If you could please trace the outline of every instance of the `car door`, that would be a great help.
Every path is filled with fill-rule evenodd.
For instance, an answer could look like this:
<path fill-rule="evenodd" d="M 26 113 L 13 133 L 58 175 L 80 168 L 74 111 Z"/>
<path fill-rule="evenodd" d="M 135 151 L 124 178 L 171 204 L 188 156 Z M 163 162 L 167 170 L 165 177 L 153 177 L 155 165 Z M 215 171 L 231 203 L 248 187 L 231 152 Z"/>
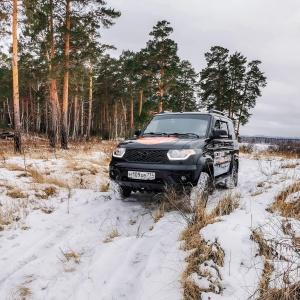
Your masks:
<path fill-rule="evenodd" d="M 214 130 L 223 130 L 227 132 L 227 136 L 226 138 L 216 139 L 214 141 L 214 148 L 213 146 L 214 152 L 214 176 L 216 177 L 227 174 L 229 173 L 232 159 L 233 157 L 234 147 L 231 134 L 229 134 L 229 129 L 228 120 L 224 119 L 226 118 L 216 118 L 214 126 Z"/>

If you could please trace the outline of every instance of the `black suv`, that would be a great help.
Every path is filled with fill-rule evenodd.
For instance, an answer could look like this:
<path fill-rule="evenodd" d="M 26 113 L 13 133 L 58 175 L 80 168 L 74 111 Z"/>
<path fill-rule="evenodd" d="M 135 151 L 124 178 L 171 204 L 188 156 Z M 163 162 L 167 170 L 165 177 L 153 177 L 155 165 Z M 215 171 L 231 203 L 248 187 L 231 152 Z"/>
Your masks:
<path fill-rule="evenodd" d="M 179 190 L 192 188 L 198 185 L 201 172 L 206 172 L 216 185 L 222 185 L 229 188 L 237 186 L 239 161 L 238 157 L 239 151 L 232 120 L 220 112 L 214 110 L 208 113 L 196 112 L 163 112 L 155 115 L 150 121 L 144 130 L 136 132 L 136 138 L 121 142 L 113 153 L 109 168 L 110 177 L 121 189 L 123 196 L 127 197 L 133 192 L 152 192 L 157 193 L 163 191 L 166 185 L 171 186 Z"/>

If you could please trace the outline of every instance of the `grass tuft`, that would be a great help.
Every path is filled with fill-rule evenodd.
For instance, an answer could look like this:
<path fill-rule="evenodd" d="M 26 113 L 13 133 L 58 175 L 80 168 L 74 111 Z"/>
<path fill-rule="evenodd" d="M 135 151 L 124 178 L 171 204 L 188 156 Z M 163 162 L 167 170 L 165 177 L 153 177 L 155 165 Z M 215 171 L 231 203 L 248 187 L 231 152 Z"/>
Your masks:
<path fill-rule="evenodd" d="M 120 235 L 117 228 L 112 228 L 108 233 L 107 237 L 103 240 L 103 243 L 107 243 L 111 242 L 114 238 L 119 236 Z"/>
<path fill-rule="evenodd" d="M 300 182 L 296 181 L 278 194 L 275 198 L 275 200 L 272 204 L 268 209 L 269 212 L 273 212 L 278 211 L 280 212 L 282 216 L 287 217 L 295 218 L 299 220 L 300 220 Z M 288 201 L 289 197 L 293 196 L 294 194 L 294 199 Z"/>

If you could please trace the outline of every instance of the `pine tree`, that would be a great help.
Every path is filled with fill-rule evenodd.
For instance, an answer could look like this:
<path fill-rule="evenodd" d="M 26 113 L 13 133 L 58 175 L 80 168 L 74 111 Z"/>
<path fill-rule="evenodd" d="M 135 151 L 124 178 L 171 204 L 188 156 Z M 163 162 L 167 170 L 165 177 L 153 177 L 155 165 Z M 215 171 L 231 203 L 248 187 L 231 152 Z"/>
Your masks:
<path fill-rule="evenodd" d="M 205 53 L 205 57 L 207 62 L 207 67 L 201 71 L 200 76 L 200 90 L 201 106 L 205 107 L 209 110 L 212 109 L 216 109 L 222 111 L 228 107 L 228 102 L 226 106 L 226 101 L 223 99 L 226 98 L 229 89 L 228 72 L 228 56 L 229 50 L 219 46 L 215 46 L 210 49 L 212 51 Z"/>
<path fill-rule="evenodd" d="M 170 93 L 171 97 L 170 102 L 168 109 L 171 109 L 175 111 L 193 111 L 198 108 L 197 101 L 196 97 L 198 89 L 198 75 L 194 69 L 189 61 L 184 60 L 179 63 L 178 68 L 179 71 L 176 79 L 177 83 L 174 87 L 170 89 Z"/>
<path fill-rule="evenodd" d="M 247 58 L 240 53 L 236 52 L 229 56 L 229 50 L 218 46 L 211 47 L 211 52 L 205 53 L 207 63 L 207 67 L 200 72 L 200 88 L 201 106 L 210 109 L 215 109 L 227 112 L 229 117 L 237 119 L 237 136 L 239 133 L 240 125 L 244 125 L 248 122 L 251 115 L 250 111 L 256 104 L 256 99 L 261 96 L 261 88 L 266 87 L 266 78 L 260 70 L 258 66 L 261 62 L 257 60 L 247 63 Z"/>
<path fill-rule="evenodd" d="M 267 83 L 267 78 L 262 71 L 257 67 L 262 63 L 258 59 L 250 62 L 247 66 L 247 70 L 243 86 L 243 91 L 240 98 L 239 105 L 238 118 L 237 131 L 237 135 L 239 135 L 240 125 L 245 125 L 249 120 L 250 116 L 249 110 L 255 107 L 257 98 L 261 96 L 261 88 L 266 87 Z"/>
<path fill-rule="evenodd" d="M 236 115 L 239 105 L 240 98 L 243 88 L 243 84 L 245 79 L 245 75 L 246 67 L 245 65 L 247 61 L 246 58 L 240 53 L 236 52 L 232 55 L 230 55 L 228 63 L 228 70 L 229 88 L 229 92 L 227 96 L 230 98 L 225 100 L 228 102 L 228 115 L 231 119 Z"/>
<path fill-rule="evenodd" d="M 178 68 L 179 58 L 177 54 L 178 50 L 177 44 L 168 37 L 173 31 L 173 29 L 168 21 L 162 20 L 164 21 L 159 21 L 150 33 L 153 38 L 147 42 L 146 48 L 141 50 L 140 56 L 143 74 L 148 75 L 154 88 L 155 93 L 158 97 L 158 112 L 162 111 L 163 107 L 163 102 L 168 100 L 167 96 L 170 88 L 176 84 L 176 79 L 178 72 Z"/>

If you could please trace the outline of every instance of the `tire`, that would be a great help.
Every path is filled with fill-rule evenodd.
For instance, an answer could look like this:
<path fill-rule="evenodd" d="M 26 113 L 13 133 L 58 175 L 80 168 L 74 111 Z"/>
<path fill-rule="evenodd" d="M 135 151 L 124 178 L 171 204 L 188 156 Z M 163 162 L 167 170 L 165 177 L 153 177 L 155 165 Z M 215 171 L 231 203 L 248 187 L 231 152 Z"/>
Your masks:
<path fill-rule="evenodd" d="M 121 187 L 117 182 L 113 181 L 111 181 L 110 186 L 110 188 L 113 193 L 117 199 L 123 199 L 129 197 L 131 194 L 131 189 L 127 187 Z"/>
<path fill-rule="evenodd" d="M 227 189 L 232 189 L 236 187 L 238 183 L 238 170 L 236 161 L 233 161 L 233 163 L 230 175 L 228 179 L 227 178 L 226 183 L 225 185 Z"/>
<path fill-rule="evenodd" d="M 126 187 L 121 187 L 121 192 L 123 197 L 126 198 L 130 196 L 132 191 L 131 190 L 130 188 Z"/>
<path fill-rule="evenodd" d="M 203 205 L 203 208 L 205 208 L 207 203 L 209 194 L 211 194 L 213 190 L 213 183 L 210 175 L 206 172 L 201 172 L 196 186 L 195 186 L 191 189 L 190 198 L 191 206 L 194 207 L 197 205 Z"/>

